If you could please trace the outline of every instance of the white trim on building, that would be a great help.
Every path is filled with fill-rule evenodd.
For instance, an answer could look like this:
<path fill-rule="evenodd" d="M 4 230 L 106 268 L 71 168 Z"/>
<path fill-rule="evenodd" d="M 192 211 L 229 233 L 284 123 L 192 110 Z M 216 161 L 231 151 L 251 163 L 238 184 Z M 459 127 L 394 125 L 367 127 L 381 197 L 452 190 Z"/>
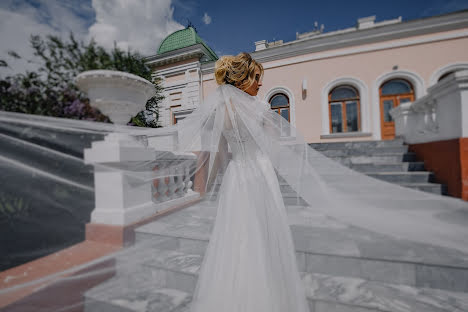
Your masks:
<path fill-rule="evenodd" d="M 408 80 L 412 85 L 414 89 L 415 100 L 419 99 L 426 94 L 426 90 L 425 86 L 424 81 L 421 76 L 414 72 L 406 70 L 397 70 L 385 73 L 379 76 L 374 82 L 372 89 L 372 97 L 371 99 L 373 123 L 373 138 L 376 140 L 381 140 L 381 127 L 380 104 L 380 97 L 379 90 L 381 85 L 385 82 L 389 80 L 396 79 L 400 78 Z"/>
<path fill-rule="evenodd" d="M 370 123 L 369 100 L 369 93 L 367 85 L 362 81 L 355 77 L 340 77 L 330 82 L 322 89 L 321 96 L 321 107 L 322 131 L 321 135 L 330 135 L 329 120 L 330 119 L 329 112 L 329 94 L 332 89 L 338 86 L 343 85 L 349 85 L 354 87 L 358 90 L 360 98 L 360 107 L 361 129 L 360 133 L 365 133 L 370 132 Z M 341 133 L 336 135 L 343 135 Z"/>
<path fill-rule="evenodd" d="M 466 62 L 456 62 L 454 63 L 448 64 L 441 67 L 434 72 L 431 76 L 429 83 L 429 87 L 435 85 L 438 81 L 440 77 L 447 73 L 451 71 L 468 69 L 468 63 Z"/>
<path fill-rule="evenodd" d="M 270 98 L 274 95 L 279 93 L 283 93 L 287 95 L 289 99 L 290 111 L 290 124 L 295 127 L 296 126 L 295 107 L 295 101 L 293 93 L 288 87 L 284 86 L 279 86 L 271 88 L 264 97 L 264 101 L 269 102 Z"/>

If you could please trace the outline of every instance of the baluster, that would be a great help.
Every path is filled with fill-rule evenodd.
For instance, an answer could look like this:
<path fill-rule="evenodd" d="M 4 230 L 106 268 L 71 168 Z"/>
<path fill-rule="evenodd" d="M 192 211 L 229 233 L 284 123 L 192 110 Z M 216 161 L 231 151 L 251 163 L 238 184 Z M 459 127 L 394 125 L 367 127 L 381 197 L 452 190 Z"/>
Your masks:
<path fill-rule="evenodd" d="M 184 182 L 185 186 L 184 191 L 186 193 L 190 190 L 191 190 L 193 184 L 191 180 L 190 179 L 190 167 L 187 165 L 185 168 L 185 173 Z"/>
<path fill-rule="evenodd" d="M 176 175 L 176 183 L 177 189 L 176 191 L 177 197 L 183 197 L 185 192 L 184 189 L 185 185 L 184 184 L 183 173 L 183 169 L 179 167 L 177 167 L 176 170 L 177 174 Z"/>
<path fill-rule="evenodd" d="M 168 197 L 169 199 L 173 199 L 176 198 L 177 195 L 175 193 L 177 186 L 176 186 L 174 177 L 175 175 L 175 171 L 174 169 L 170 169 L 168 180 Z"/>
<path fill-rule="evenodd" d="M 169 179 L 166 175 L 166 177 L 161 177 L 159 180 L 158 190 L 159 196 L 159 202 L 163 202 L 169 200 L 169 198 L 167 195 L 168 189 Z"/>

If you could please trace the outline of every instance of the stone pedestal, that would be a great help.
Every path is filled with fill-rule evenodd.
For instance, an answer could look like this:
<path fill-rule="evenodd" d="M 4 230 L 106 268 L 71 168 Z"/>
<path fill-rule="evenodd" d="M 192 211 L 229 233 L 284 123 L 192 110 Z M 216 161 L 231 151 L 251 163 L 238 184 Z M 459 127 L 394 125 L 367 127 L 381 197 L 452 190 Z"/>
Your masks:
<path fill-rule="evenodd" d="M 85 149 L 84 156 L 86 163 L 94 165 L 95 171 L 94 177 L 95 185 L 95 202 L 96 206 L 91 216 L 91 223 L 97 223 L 115 225 L 127 225 L 136 222 L 155 213 L 155 208 L 151 198 L 151 184 L 144 181 L 137 171 L 132 167 L 132 163 L 146 161 L 154 160 L 155 150 L 147 147 L 147 144 L 143 138 L 117 133 L 112 133 L 107 135 L 104 141 L 93 142 L 91 149 Z"/>

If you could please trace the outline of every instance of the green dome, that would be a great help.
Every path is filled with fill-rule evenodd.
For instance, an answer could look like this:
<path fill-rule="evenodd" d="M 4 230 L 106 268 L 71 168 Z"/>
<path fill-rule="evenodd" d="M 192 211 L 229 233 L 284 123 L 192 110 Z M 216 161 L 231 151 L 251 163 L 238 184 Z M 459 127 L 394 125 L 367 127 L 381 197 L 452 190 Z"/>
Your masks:
<path fill-rule="evenodd" d="M 183 48 L 191 46 L 197 44 L 201 44 L 205 47 L 209 54 L 207 58 L 211 61 L 214 61 L 218 59 L 218 57 L 210 47 L 206 45 L 204 41 L 200 38 L 195 29 L 191 27 L 187 27 L 187 28 L 177 31 L 171 34 L 164 39 L 161 44 L 158 50 L 157 54 L 161 54 Z"/>

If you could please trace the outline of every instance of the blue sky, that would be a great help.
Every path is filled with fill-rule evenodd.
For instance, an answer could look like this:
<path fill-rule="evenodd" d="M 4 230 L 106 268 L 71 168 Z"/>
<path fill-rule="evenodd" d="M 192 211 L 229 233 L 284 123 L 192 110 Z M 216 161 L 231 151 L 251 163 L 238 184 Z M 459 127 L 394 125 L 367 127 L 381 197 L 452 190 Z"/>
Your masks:
<path fill-rule="evenodd" d="M 260 40 L 279 40 L 290 41 L 295 39 L 296 32 L 302 33 L 313 30 L 314 21 L 325 25 L 325 32 L 351 27 L 355 25 L 358 18 L 367 16 L 376 15 L 377 21 L 392 19 L 402 16 L 403 20 L 409 20 L 443 14 L 459 10 L 468 9 L 468 0 L 403 0 L 381 1 L 370 0 L 338 1 L 334 0 L 322 1 L 301 1 L 297 0 L 279 1 L 275 0 L 265 1 L 246 1 L 242 0 L 230 1 L 213 1 L 209 0 L 193 1 L 185 1 L 179 0 L 174 2 L 175 9 L 174 18 L 185 25 L 187 17 L 192 21 L 200 35 L 214 50 L 223 54 L 235 54 L 242 51 L 248 52 L 254 50 L 254 42 Z M 206 11 L 212 18 L 211 24 L 206 25 L 200 20 Z"/>
<path fill-rule="evenodd" d="M 260 40 L 280 40 L 289 41 L 294 40 L 297 32 L 301 33 L 313 30 L 315 21 L 325 26 L 324 32 L 353 27 L 359 17 L 376 15 L 376 22 L 401 17 L 405 21 L 448 13 L 460 10 L 468 9 L 468 0 L 441 0 L 345 1 L 330 0 L 326 1 L 272 0 L 242 0 L 230 1 L 208 0 L 17 0 L 0 0 L 0 59 L 6 59 L 11 67 L 0 70 L 0 76 L 33 68 L 34 64 L 15 60 L 8 56 L 8 50 L 14 50 L 27 59 L 32 59 L 32 52 L 28 43 L 28 38 L 32 33 L 41 35 L 52 34 L 65 36 L 72 30 L 78 38 L 86 41 L 94 37 L 99 44 L 109 48 L 116 42 L 120 48 L 137 50 L 144 55 L 155 54 L 160 43 L 167 35 L 186 26 L 188 19 L 195 26 L 199 34 L 218 55 L 236 54 L 242 51 L 250 52 L 255 49 L 254 42 Z"/>

